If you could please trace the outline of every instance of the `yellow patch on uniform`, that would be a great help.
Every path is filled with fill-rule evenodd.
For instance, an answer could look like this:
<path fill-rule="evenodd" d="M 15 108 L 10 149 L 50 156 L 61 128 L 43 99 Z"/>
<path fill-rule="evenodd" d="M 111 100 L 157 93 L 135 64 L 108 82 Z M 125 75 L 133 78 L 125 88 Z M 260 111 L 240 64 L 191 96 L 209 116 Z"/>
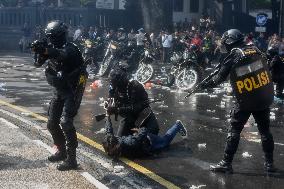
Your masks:
<path fill-rule="evenodd" d="M 87 77 L 84 75 L 80 75 L 79 84 L 80 85 L 85 85 L 87 81 Z"/>
<path fill-rule="evenodd" d="M 250 55 L 255 54 L 258 52 L 256 50 L 252 49 L 248 49 L 244 51 L 245 56 L 246 55 Z"/>
<path fill-rule="evenodd" d="M 244 91 L 251 92 L 270 83 L 270 79 L 268 74 L 267 71 L 263 71 L 265 72 L 262 72 L 253 77 L 248 77 L 242 80 L 236 81 L 236 84 L 239 94 L 242 94 Z"/>

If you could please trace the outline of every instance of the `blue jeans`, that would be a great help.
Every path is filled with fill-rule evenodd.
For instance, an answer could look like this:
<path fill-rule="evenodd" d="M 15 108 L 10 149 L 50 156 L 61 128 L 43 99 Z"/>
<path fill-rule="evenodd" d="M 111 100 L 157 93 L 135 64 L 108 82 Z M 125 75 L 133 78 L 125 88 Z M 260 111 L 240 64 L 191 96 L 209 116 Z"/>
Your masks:
<path fill-rule="evenodd" d="M 166 133 L 163 137 L 149 133 L 147 135 L 150 141 L 151 145 L 151 151 L 157 151 L 162 149 L 170 145 L 171 142 L 179 131 L 180 131 L 181 127 L 181 125 L 179 124 L 174 124 Z"/>

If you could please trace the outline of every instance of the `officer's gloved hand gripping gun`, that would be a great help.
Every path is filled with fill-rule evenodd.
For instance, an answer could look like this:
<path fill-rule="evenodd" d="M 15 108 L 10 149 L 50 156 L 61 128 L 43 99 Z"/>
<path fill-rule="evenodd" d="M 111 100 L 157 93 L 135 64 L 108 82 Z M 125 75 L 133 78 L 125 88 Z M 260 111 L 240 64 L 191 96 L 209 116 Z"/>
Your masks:
<path fill-rule="evenodd" d="M 114 98 L 110 98 L 109 100 L 104 102 L 104 108 L 106 112 L 106 113 L 95 115 L 95 118 L 97 122 L 101 121 L 111 114 L 114 114 L 115 116 L 115 121 L 119 120 L 118 119 L 118 113 L 117 108 L 114 101 Z M 111 109 L 113 110 L 110 110 Z"/>
<path fill-rule="evenodd" d="M 104 108 L 106 111 L 106 113 L 95 115 L 95 118 L 97 122 L 98 122 L 106 118 L 107 116 L 108 118 L 109 113 L 107 112 L 109 112 L 113 113 L 110 115 L 115 114 L 115 121 L 119 120 L 118 119 L 118 109 L 117 104 L 114 103 L 114 99 L 112 98 L 111 98 L 107 101 L 105 101 Z M 150 104 L 158 102 L 161 102 L 165 100 L 167 98 L 163 97 L 160 99 L 158 99 L 150 101 L 149 100 L 145 101 L 145 103 Z M 109 108 L 110 106 L 110 110 Z"/>
<path fill-rule="evenodd" d="M 221 67 L 221 63 L 219 63 L 214 69 L 215 71 L 213 72 L 198 84 L 192 89 L 188 91 L 188 93 L 184 98 L 186 99 L 187 98 L 196 92 L 200 89 L 203 88 L 201 87 L 207 84 L 205 83 L 208 83 L 214 76 L 218 75 L 219 71 L 220 73 Z"/>
<path fill-rule="evenodd" d="M 41 40 L 43 41 L 37 40 L 35 40 L 35 41 L 30 44 L 29 44 L 28 48 L 30 48 L 32 52 L 33 52 L 35 53 L 34 58 L 36 62 L 37 60 L 39 55 L 43 55 L 45 53 L 46 49 L 48 46 L 47 40 Z"/>
<path fill-rule="evenodd" d="M 36 40 L 30 44 L 28 45 L 28 49 L 29 47 L 32 51 L 33 52 L 36 54 L 37 54 L 41 55 L 45 53 L 46 49 L 48 46 L 47 40 L 46 39 L 44 40 Z"/>

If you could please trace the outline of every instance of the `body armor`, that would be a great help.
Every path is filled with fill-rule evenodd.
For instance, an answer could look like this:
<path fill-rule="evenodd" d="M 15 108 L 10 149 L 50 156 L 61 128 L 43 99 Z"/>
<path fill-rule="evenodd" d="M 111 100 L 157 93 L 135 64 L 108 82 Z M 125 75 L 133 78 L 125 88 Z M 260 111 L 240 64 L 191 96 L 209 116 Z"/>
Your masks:
<path fill-rule="evenodd" d="M 238 104 L 240 105 L 240 109 L 250 111 L 255 111 L 262 110 L 268 108 L 272 104 L 273 100 L 273 85 L 271 75 L 269 71 L 268 66 L 266 60 L 255 46 L 246 46 L 242 48 L 236 48 L 232 49 L 231 53 L 240 53 L 240 58 L 235 63 L 232 68 L 230 74 L 230 79 L 232 88 L 237 100 Z"/>
<path fill-rule="evenodd" d="M 63 89 L 70 88 L 73 90 L 77 87 L 78 83 L 81 78 L 81 74 L 87 77 L 87 73 L 83 70 L 85 70 L 82 57 L 78 48 L 75 44 L 71 43 L 66 43 L 61 50 L 68 54 L 67 58 L 60 58 L 61 54 L 59 52 L 58 57 L 49 59 L 47 65 L 45 72 L 48 83 L 52 86 L 58 89 Z"/>

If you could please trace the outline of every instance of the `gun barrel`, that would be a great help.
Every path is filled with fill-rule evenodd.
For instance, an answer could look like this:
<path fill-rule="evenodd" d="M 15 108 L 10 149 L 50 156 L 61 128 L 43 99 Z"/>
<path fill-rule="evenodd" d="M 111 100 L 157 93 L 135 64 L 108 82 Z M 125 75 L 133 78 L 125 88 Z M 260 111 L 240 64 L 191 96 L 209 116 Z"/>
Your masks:
<path fill-rule="evenodd" d="M 189 91 L 187 95 L 184 97 L 185 99 L 192 95 L 194 93 L 199 89 L 201 85 L 209 81 L 210 80 L 216 75 L 220 72 L 221 68 L 221 64 L 219 64 L 215 67 L 215 71 L 213 72 L 198 84 L 193 90 Z"/>

